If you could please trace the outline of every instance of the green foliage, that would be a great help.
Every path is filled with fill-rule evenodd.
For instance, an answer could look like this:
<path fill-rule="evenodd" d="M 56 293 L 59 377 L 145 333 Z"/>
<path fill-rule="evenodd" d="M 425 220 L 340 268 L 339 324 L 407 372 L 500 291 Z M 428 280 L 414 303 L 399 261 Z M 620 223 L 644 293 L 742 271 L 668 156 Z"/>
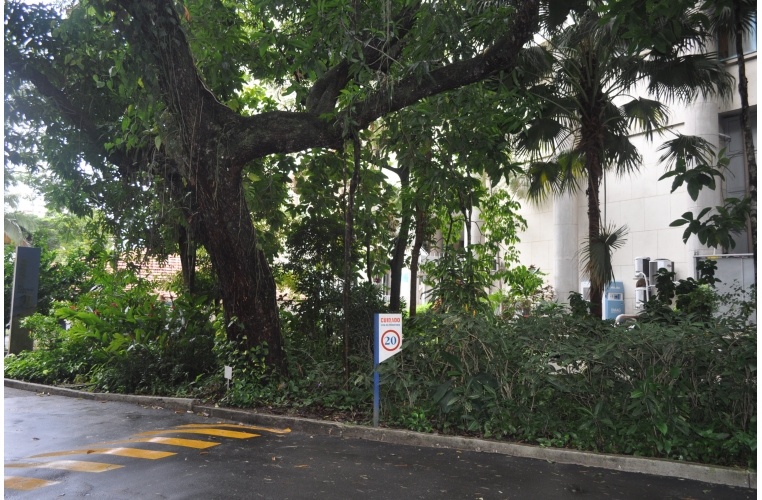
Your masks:
<path fill-rule="evenodd" d="M 340 283 L 334 282 L 333 287 L 325 286 L 318 309 L 311 309 L 318 304 L 308 297 L 295 303 L 292 312 L 283 312 L 282 319 L 292 346 L 303 345 L 309 345 L 318 358 L 329 358 L 343 350 L 343 329 L 345 313 L 342 309 L 343 296 Z M 346 313 L 349 323 L 350 357 L 366 357 L 371 356 L 372 351 L 370 334 L 373 330 L 373 314 L 386 312 L 387 308 L 382 299 L 380 289 L 372 283 L 364 282 L 350 288 L 350 308 Z"/>
<path fill-rule="evenodd" d="M 95 389 L 113 392 L 160 393 L 175 392 L 179 386 L 188 388 L 200 375 L 210 372 L 217 362 L 212 352 L 213 332 L 209 318 L 219 312 L 204 298 L 179 297 L 170 304 L 160 302 L 154 294 L 151 285 L 134 277 L 128 270 L 109 272 L 97 268 L 93 270 L 95 286 L 70 301 L 54 303 L 54 314 L 47 316 L 38 313 L 25 321 L 37 349 L 6 360 L 5 369 L 6 376 L 50 383 L 73 382 L 92 384 Z"/>
<path fill-rule="evenodd" d="M 737 305 L 722 317 L 700 316 L 700 310 L 688 310 L 714 281 L 714 261 L 701 262 L 702 275 L 693 285 L 677 284 L 664 272 L 662 295 L 668 298 L 670 282 L 677 297 L 692 296 L 681 311 L 664 320 L 643 318 L 628 329 L 579 315 L 569 315 L 559 308 L 546 307 L 527 317 L 505 319 L 491 313 L 490 302 L 462 294 L 469 278 L 489 279 L 489 268 L 466 274 L 467 255 L 452 251 L 456 273 L 443 281 L 440 304 L 404 321 L 405 348 L 380 366 L 383 421 L 422 432 L 445 432 L 604 452 L 640 455 L 727 465 L 756 466 L 756 330 L 746 319 L 755 306 L 754 298 L 722 298 L 723 302 Z M 213 399 L 222 404 L 309 416 L 326 416 L 365 423 L 370 420 L 372 396 L 371 348 L 372 313 L 384 310 L 374 285 L 353 288 L 351 376 L 346 384 L 339 338 L 319 338 L 304 331 L 294 312 L 282 312 L 291 379 L 274 378 L 265 360 L 267 345 L 246 351 L 226 339 L 223 317 L 208 299 L 179 297 L 171 304 L 158 303 L 147 285 L 124 271 L 112 273 L 95 274 L 97 288 L 80 295 L 76 302 L 57 303 L 55 316 L 35 315 L 26 320 L 38 349 L 6 358 L 4 376 L 45 383 L 76 383 L 99 390 L 160 394 L 189 394 Z M 234 368 L 229 390 L 222 376 L 225 364 Z M 586 307 L 581 298 L 572 307 Z M 58 322 L 66 319 L 68 331 Z"/>
<path fill-rule="evenodd" d="M 527 316 L 538 308 L 548 307 L 555 296 L 551 286 L 544 286 L 544 274 L 540 269 L 533 266 L 527 267 L 519 264 L 496 274 L 496 276 L 505 281 L 505 288 L 490 294 L 490 300 L 500 308 L 501 315 L 505 318 L 510 318 L 516 316 Z"/>
<path fill-rule="evenodd" d="M 718 264 L 713 259 L 704 259 L 697 262 L 698 280 L 691 277 L 674 282 L 675 273 L 661 268 L 656 277 L 656 293 L 646 305 L 641 320 L 649 322 L 660 322 L 666 324 L 674 324 L 688 317 L 691 321 L 708 323 L 717 312 L 717 306 L 721 303 L 714 286 L 720 280 L 714 277 Z M 728 303 L 739 302 L 733 300 Z"/>
<path fill-rule="evenodd" d="M 76 248 L 70 251 L 49 249 L 44 241 L 37 243 L 41 248 L 40 271 L 38 285 L 37 311 L 48 314 L 54 302 L 58 301 L 75 300 L 80 293 L 91 288 L 93 284 L 91 273 L 92 268 L 103 257 L 98 249 L 88 250 L 81 248 Z M 15 250 L 12 246 L 8 245 L 4 247 L 4 303 L 5 317 L 10 318 L 10 304 L 12 296 L 14 272 Z"/>
<path fill-rule="evenodd" d="M 445 253 L 435 261 L 424 263 L 421 267 L 426 274 L 425 282 L 431 286 L 429 301 L 434 302 L 433 309 L 440 311 L 459 311 L 465 314 L 483 314 L 492 315 L 492 309 L 486 290 L 490 289 L 492 282 L 493 262 L 479 257 L 474 253 L 459 248 Z"/>
<path fill-rule="evenodd" d="M 697 200 L 700 190 L 705 187 L 714 190 L 716 186 L 716 178 L 724 180 L 723 172 L 729 164 L 729 159 L 725 154 L 725 148 L 715 155 L 712 145 L 702 137 L 681 135 L 676 138 L 665 142 L 658 151 L 665 151 L 659 162 L 668 163 L 671 167 L 659 180 L 674 177 L 671 192 L 672 193 L 685 183 L 689 195 L 693 201 Z M 716 158 L 717 164 L 713 164 Z"/>
<path fill-rule="evenodd" d="M 590 313 L 590 305 L 589 301 L 586 301 L 581 293 L 577 292 L 569 292 L 569 304 L 571 315 L 576 318 L 582 318 L 588 316 Z"/>
<path fill-rule="evenodd" d="M 543 277 L 545 274 L 540 269 L 533 266 L 528 267 L 520 265 L 505 271 L 505 278 L 510 287 L 510 294 L 515 296 L 527 298 L 537 293 L 544 283 Z"/>
<path fill-rule="evenodd" d="M 674 177 L 671 193 L 684 184 L 692 200 L 697 200 L 700 191 L 705 188 L 713 190 L 717 187 L 716 179 L 724 180 L 723 172 L 727 169 L 730 160 L 725 154 L 725 147 L 716 153 L 711 143 L 702 138 L 693 136 L 679 136 L 663 144 L 659 149 L 665 151 L 659 161 L 667 164 L 669 169 L 659 180 Z M 752 212 L 752 199 L 748 197 L 740 198 L 726 198 L 722 206 L 704 207 L 697 215 L 690 211 L 683 213 L 681 217 L 671 222 L 670 227 L 678 227 L 685 226 L 682 240 L 686 242 L 694 234 L 702 244 L 714 248 L 731 249 L 735 247 L 734 236 L 747 229 L 747 222 Z"/>
<path fill-rule="evenodd" d="M 743 231 L 746 227 L 747 220 L 750 215 L 752 202 L 751 198 L 747 197 L 742 199 L 730 198 L 725 199 L 724 205 L 704 208 L 694 217 L 693 212 L 685 212 L 682 216 L 671 223 L 670 227 L 686 226 L 683 236 L 683 241 L 687 243 L 690 236 L 695 234 L 701 243 L 713 248 L 731 249 L 735 247 L 735 240 L 733 236 Z M 702 219 L 714 209 L 715 213 L 703 220 Z"/>
<path fill-rule="evenodd" d="M 385 418 L 422 428 L 421 415 L 425 415 L 434 430 L 451 433 L 470 433 L 489 437 L 590 450 L 754 467 L 756 463 L 756 338 L 754 325 L 746 323 L 680 321 L 673 325 L 640 322 L 626 329 L 587 318 L 577 319 L 567 315 L 537 316 L 506 322 L 480 315 L 429 312 L 416 316 L 405 324 L 405 349 L 382 366 L 383 409 Z"/>
<path fill-rule="evenodd" d="M 89 374 L 93 366 L 106 361 L 105 353 L 95 348 L 88 339 L 72 336 L 62 328 L 54 318 L 34 314 L 26 320 L 32 336 L 39 348 L 32 351 L 24 351 L 18 354 L 6 356 L 4 360 L 4 376 L 8 378 L 48 384 L 73 383 L 89 383 Z"/>
<path fill-rule="evenodd" d="M 222 365 L 232 366 L 233 376 L 229 389 L 220 383 L 217 392 L 221 404 L 242 407 L 266 407 L 270 411 L 322 416 L 324 412 L 345 414 L 348 420 L 367 420 L 372 404 L 372 378 L 363 369 L 353 373 L 349 386 L 345 385 L 343 371 L 344 367 L 338 339 L 328 349 L 324 340 L 307 336 L 292 328 L 293 314 L 284 313 L 284 327 L 290 373 L 296 375 L 288 379 L 273 377 L 265 363 L 261 349 L 246 351 L 227 341 L 223 334 L 218 335 L 215 345 L 215 352 Z M 351 322 L 354 334 L 359 328 L 368 340 L 372 331 L 372 317 L 358 323 L 356 317 Z M 355 365 L 367 365 L 372 356 L 369 350 L 360 354 L 353 354 L 350 358 Z M 360 317 L 368 311 L 358 310 Z M 353 293 L 353 305 L 357 299 Z"/>

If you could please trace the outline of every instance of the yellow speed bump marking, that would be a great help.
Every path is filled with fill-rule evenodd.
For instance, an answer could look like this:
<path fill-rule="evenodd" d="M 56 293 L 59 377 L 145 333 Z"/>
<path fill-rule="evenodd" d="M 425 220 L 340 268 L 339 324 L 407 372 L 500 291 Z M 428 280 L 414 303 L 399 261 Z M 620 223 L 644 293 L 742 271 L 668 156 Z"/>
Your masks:
<path fill-rule="evenodd" d="M 180 428 L 221 428 L 219 427 L 228 428 L 260 431 L 278 434 L 287 434 L 291 432 L 290 428 L 280 429 L 264 427 L 232 424 L 221 424 L 186 424 L 177 427 Z"/>
<path fill-rule="evenodd" d="M 136 443 L 155 443 L 175 446 L 199 449 L 204 449 L 219 445 L 219 442 L 196 440 L 191 439 L 175 438 L 158 436 L 152 437 L 131 438 L 127 440 L 110 442 L 105 444 Z"/>
<path fill-rule="evenodd" d="M 60 461 L 23 463 L 11 464 L 5 464 L 5 468 L 44 468 L 65 470 L 81 472 L 88 472 L 99 473 L 124 467 L 121 465 L 86 461 L 64 460 Z"/>
<path fill-rule="evenodd" d="M 72 450 L 57 452 L 45 453 L 31 456 L 33 458 L 71 455 L 88 454 L 103 454 L 153 460 L 175 455 L 177 453 L 131 448 L 118 447 L 116 448 L 86 449 Z"/>
<path fill-rule="evenodd" d="M 233 431 L 215 428 L 193 428 L 179 429 L 174 429 L 161 430 L 153 431 L 149 431 L 137 434 L 139 436 L 155 435 L 167 433 L 186 433 L 208 435 L 238 439 L 246 439 L 260 436 L 259 434 L 247 433 L 248 432 Z"/>
<path fill-rule="evenodd" d="M 27 491 L 47 486 L 49 486 L 60 483 L 57 481 L 49 481 L 41 479 L 21 477 L 17 476 L 4 476 L 4 489 L 22 490 Z"/>

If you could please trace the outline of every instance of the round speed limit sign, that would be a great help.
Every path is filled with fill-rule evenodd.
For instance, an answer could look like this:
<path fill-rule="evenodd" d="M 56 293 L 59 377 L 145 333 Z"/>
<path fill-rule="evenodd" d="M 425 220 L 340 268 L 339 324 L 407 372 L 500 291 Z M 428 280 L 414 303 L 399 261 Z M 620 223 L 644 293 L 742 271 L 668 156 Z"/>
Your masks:
<path fill-rule="evenodd" d="M 385 350 L 391 353 L 397 350 L 401 347 L 401 337 L 398 331 L 394 330 L 388 330 L 383 333 L 381 340 L 381 347 Z"/>

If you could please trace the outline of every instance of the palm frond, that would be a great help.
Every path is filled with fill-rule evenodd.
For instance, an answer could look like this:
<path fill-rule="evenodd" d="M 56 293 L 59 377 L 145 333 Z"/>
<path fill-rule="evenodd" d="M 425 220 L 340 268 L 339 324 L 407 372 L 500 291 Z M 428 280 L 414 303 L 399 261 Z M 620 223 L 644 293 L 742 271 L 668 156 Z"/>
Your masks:
<path fill-rule="evenodd" d="M 719 60 L 715 54 L 689 54 L 667 60 L 646 61 L 644 68 L 650 76 L 650 80 L 647 91 L 658 99 L 673 98 L 688 102 L 694 100 L 697 95 L 718 95 L 723 98 L 727 98 L 731 96 L 734 89 L 734 78 L 728 72 L 723 62 Z"/>
<path fill-rule="evenodd" d="M 664 104 L 656 100 L 639 97 L 631 100 L 623 105 L 621 107 L 629 126 L 636 126 L 643 131 L 649 140 L 653 138 L 654 133 L 667 124 L 668 120 L 668 107 Z"/>
<path fill-rule="evenodd" d="M 734 32 L 735 20 L 733 9 L 731 4 L 710 3 L 708 11 L 711 18 L 711 29 L 714 34 Z M 741 24 L 745 33 L 751 33 L 756 26 L 757 6 L 756 0 L 740 0 L 741 14 Z"/>
<path fill-rule="evenodd" d="M 679 136 L 666 142 L 658 148 L 658 151 L 665 151 L 659 159 L 659 163 L 666 163 L 668 170 L 672 170 L 678 161 L 684 162 L 686 168 L 692 168 L 697 165 L 704 165 L 712 163 L 716 155 L 714 151 L 714 146 L 705 139 L 698 136 L 679 135 Z"/>
<path fill-rule="evenodd" d="M 591 283 L 591 286 L 596 286 L 602 289 L 609 283 L 615 280 L 612 263 L 612 258 L 614 251 L 621 248 L 626 242 L 625 238 L 629 230 L 626 225 L 616 228 L 612 225 L 608 225 L 603 227 L 598 235 L 587 239 L 581 250 L 581 261 L 584 273 Z"/>
<path fill-rule="evenodd" d="M 538 45 L 523 49 L 519 54 L 519 58 L 515 72 L 517 80 L 523 85 L 528 86 L 536 85 L 549 75 L 552 72 L 553 60 L 552 56 L 545 47 Z"/>
<path fill-rule="evenodd" d="M 530 121 L 522 133 L 517 136 L 518 153 L 534 156 L 538 154 L 543 155 L 548 153 L 563 135 L 565 129 L 558 121 L 551 118 L 537 118 Z"/>
<path fill-rule="evenodd" d="M 555 161 L 537 162 L 531 163 L 527 171 L 526 193 L 530 200 L 541 202 L 552 196 L 557 196 L 567 193 L 573 193 L 580 190 L 579 179 L 583 177 L 584 164 L 579 156 L 573 153 L 566 153 L 559 156 Z"/>
<path fill-rule="evenodd" d="M 618 175 L 631 174 L 637 172 L 642 163 L 642 157 L 636 146 L 632 143 L 627 135 L 619 134 L 607 134 L 604 138 L 604 156 L 608 162 L 607 168 L 612 170 Z"/>

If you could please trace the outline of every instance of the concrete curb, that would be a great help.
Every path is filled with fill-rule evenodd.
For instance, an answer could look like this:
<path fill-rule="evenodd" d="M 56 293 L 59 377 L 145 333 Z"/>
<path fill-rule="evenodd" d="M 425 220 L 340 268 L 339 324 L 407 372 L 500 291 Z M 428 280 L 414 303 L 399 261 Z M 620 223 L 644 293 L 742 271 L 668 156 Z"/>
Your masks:
<path fill-rule="evenodd" d="M 274 427 L 288 427 L 294 431 L 311 434 L 328 435 L 396 444 L 501 454 L 515 457 L 536 459 L 559 463 L 622 471 L 680 478 L 730 486 L 757 489 L 756 472 L 723 467 L 656 459 L 551 448 L 472 438 L 419 433 L 403 430 L 379 428 L 302 418 L 256 413 L 252 411 L 206 406 L 195 399 L 160 397 L 88 392 L 5 379 L 4 386 L 13 388 L 91 400 L 116 401 L 199 412 L 211 417 L 231 420 L 243 423 Z"/>
<path fill-rule="evenodd" d="M 194 399 L 167 397 L 134 395 L 103 393 L 95 393 L 66 388 L 19 381 L 8 379 L 4 379 L 4 386 L 24 390 L 82 399 L 101 401 L 114 401 L 131 403 L 149 406 L 157 406 L 165 408 L 192 411 L 199 401 Z"/>

